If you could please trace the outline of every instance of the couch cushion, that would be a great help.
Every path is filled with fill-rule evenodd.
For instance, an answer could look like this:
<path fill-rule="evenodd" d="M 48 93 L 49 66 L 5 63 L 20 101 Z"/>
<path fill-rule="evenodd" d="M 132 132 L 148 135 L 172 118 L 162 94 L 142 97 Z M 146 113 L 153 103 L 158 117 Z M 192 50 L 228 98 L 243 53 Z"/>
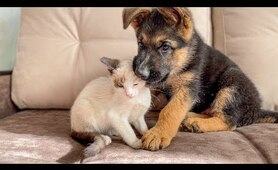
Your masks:
<path fill-rule="evenodd" d="M 263 108 L 273 110 L 278 110 L 278 73 L 277 69 L 278 57 L 278 8 L 213 8 L 213 24 L 214 46 L 235 61 L 257 86 L 263 100 Z"/>
<path fill-rule="evenodd" d="M 83 163 L 278 163 L 277 147 L 278 139 L 277 133 L 278 127 L 273 124 L 258 124 L 244 127 L 232 132 L 216 132 L 200 134 L 185 132 L 178 132 L 177 136 L 173 139 L 172 143 L 168 148 L 154 152 L 142 150 L 134 150 L 118 139 L 113 140 L 112 144 L 108 146 L 100 153 L 94 157 L 85 159 Z M 23 111 L 8 117 L 0 119 L 0 163 L 80 163 L 80 155 L 85 147 L 69 137 L 70 127 L 69 111 L 65 110 L 31 110 L 27 111 Z M 152 112 L 147 114 L 146 119 L 150 128 L 154 125 L 159 112 Z"/>
<path fill-rule="evenodd" d="M 261 157 L 263 157 L 267 163 L 278 163 L 277 157 L 278 155 L 277 128 L 277 124 L 275 125 L 265 124 L 263 125 L 259 124 L 255 124 L 251 126 L 247 126 L 243 128 L 238 128 L 236 131 L 244 136 L 246 139 L 251 141 L 253 146 L 261 153 Z M 272 133 L 276 131 L 276 134 Z"/>
<path fill-rule="evenodd" d="M 12 99 L 19 108 L 69 108 L 78 94 L 88 81 L 99 76 L 108 74 L 104 65 L 100 63 L 99 58 L 103 56 L 121 58 L 131 58 L 136 55 L 137 45 L 133 29 L 129 26 L 128 30 L 124 30 L 122 24 L 122 8 L 22 8 L 20 35 L 18 42 L 17 57 L 12 79 Z M 196 26 L 207 42 L 211 42 L 210 15 L 210 8 L 191 8 L 196 21 Z"/>
<path fill-rule="evenodd" d="M 9 75 L 2 75 L 0 74 L 0 108 L 0 118 L 2 118 L 10 115 L 16 112 L 17 110 L 13 103 L 12 104 L 11 97 L 11 76 Z"/>

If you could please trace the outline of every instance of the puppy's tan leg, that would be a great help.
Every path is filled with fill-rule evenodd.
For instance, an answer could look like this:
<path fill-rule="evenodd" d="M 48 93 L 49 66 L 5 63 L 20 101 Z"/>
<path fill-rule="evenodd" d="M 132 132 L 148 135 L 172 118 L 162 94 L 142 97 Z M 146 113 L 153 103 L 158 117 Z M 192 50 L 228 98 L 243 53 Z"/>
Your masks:
<path fill-rule="evenodd" d="M 186 115 L 185 119 L 190 118 L 196 117 L 201 118 L 210 118 L 211 116 L 204 114 L 200 113 L 200 114 L 192 112 L 188 112 Z"/>
<path fill-rule="evenodd" d="M 224 131 L 228 130 L 232 130 L 235 128 L 232 128 L 222 119 L 218 117 L 213 117 L 211 118 L 189 118 L 185 120 L 184 126 L 186 126 L 186 128 L 193 132 L 200 132 L 198 133 L 207 132 Z M 222 114 L 221 112 L 220 114 Z"/>
<path fill-rule="evenodd" d="M 159 114 L 159 118 L 155 126 L 145 133 L 142 139 L 143 139 L 143 148 L 149 150 L 156 150 L 167 147 L 170 143 L 172 139 L 176 134 L 179 128 L 180 123 L 181 123 L 185 116 L 187 111 L 191 108 L 192 104 L 191 99 L 186 97 L 188 93 L 185 89 L 181 89 L 181 90 L 175 93 L 170 101 L 163 109 Z"/>
<path fill-rule="evenodd" d="M 212 105 L 212 111 L 213 117 L 209 118 L 191 117 L 185 120 L 184 122 L 184 126 L 188 129 L 193 132 L 207 132 L 222 131 L 231 130 L 235 129 L 235 127 L 230 125 L 227 119 L 226 120 L 225 112 L 223 111 L 225 107 L 226 106 L 234 101 L 234 92 L 233 88 L 227 87 L 222 89 L 217 93 L 217 94 L 215 99 Z"/>

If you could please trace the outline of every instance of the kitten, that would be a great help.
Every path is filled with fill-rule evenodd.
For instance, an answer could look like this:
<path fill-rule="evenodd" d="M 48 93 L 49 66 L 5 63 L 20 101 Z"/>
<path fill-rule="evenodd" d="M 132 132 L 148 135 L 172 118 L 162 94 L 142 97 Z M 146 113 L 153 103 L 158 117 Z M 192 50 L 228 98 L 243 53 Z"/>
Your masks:
<path fill-rule="evenodd" d="M 150 89 L 145 86 L 145 82 L 136 76 L 135 75 L 132 69 L 132 60 L 119 60 L 102 57 L 100 61 L 107 66 L 110 73 L 110 77 L 102 77 L 95 79 L 88 83 L 84 89 L 80 92 L 71 109 L 71 127 L 72 131 L 71 136 L 77 140 L 86 140 L 92 143 L 85 149 L 84 154 L 85 158 L 90 156 L 94 156 L 112 142 L 110 136 L 115 135 L 119 136 L 130 146 L 136 149 L 141 148 L 142 143 L 136 136 L 130 124 L 131 123 L 142 136 L 148 129 L 145 121 L 144 116 L 150 107 L 151 103 L 151 96 Z"/>

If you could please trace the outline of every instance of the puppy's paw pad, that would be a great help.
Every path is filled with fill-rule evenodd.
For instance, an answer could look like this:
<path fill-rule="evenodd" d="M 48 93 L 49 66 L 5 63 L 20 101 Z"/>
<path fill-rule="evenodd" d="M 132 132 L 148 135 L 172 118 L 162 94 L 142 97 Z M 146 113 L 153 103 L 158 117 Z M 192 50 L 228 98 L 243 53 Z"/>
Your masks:
<path fill-rule="evenodd" d="M 152 130 L 147 131 L 143 137 L 143 148 L 147 150 L 155 151 L 160 149 L 165 148 L 170 145 L 171 138 L 165 137 L 167 136 L 162 136 L 160 132 L 159 134 L 159 130 L 155 129 L 150 129 Z"/>

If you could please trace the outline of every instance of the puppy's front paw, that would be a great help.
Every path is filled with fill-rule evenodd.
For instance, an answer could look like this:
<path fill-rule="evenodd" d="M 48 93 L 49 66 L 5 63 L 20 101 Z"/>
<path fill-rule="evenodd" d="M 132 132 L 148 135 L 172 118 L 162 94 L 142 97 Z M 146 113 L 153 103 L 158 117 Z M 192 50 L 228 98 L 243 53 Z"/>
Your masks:
<path fill-rule="evenodd" d="M 170 145 L 171 139 L 171 138 L 167 136 L 161 134 L 158 129 L 157 129 L 154 128 L 148 131 L 147 131 L 143 137 L 143 146 L 142 146 L 144 149 L 153 151 L 165 148 Z"/>

